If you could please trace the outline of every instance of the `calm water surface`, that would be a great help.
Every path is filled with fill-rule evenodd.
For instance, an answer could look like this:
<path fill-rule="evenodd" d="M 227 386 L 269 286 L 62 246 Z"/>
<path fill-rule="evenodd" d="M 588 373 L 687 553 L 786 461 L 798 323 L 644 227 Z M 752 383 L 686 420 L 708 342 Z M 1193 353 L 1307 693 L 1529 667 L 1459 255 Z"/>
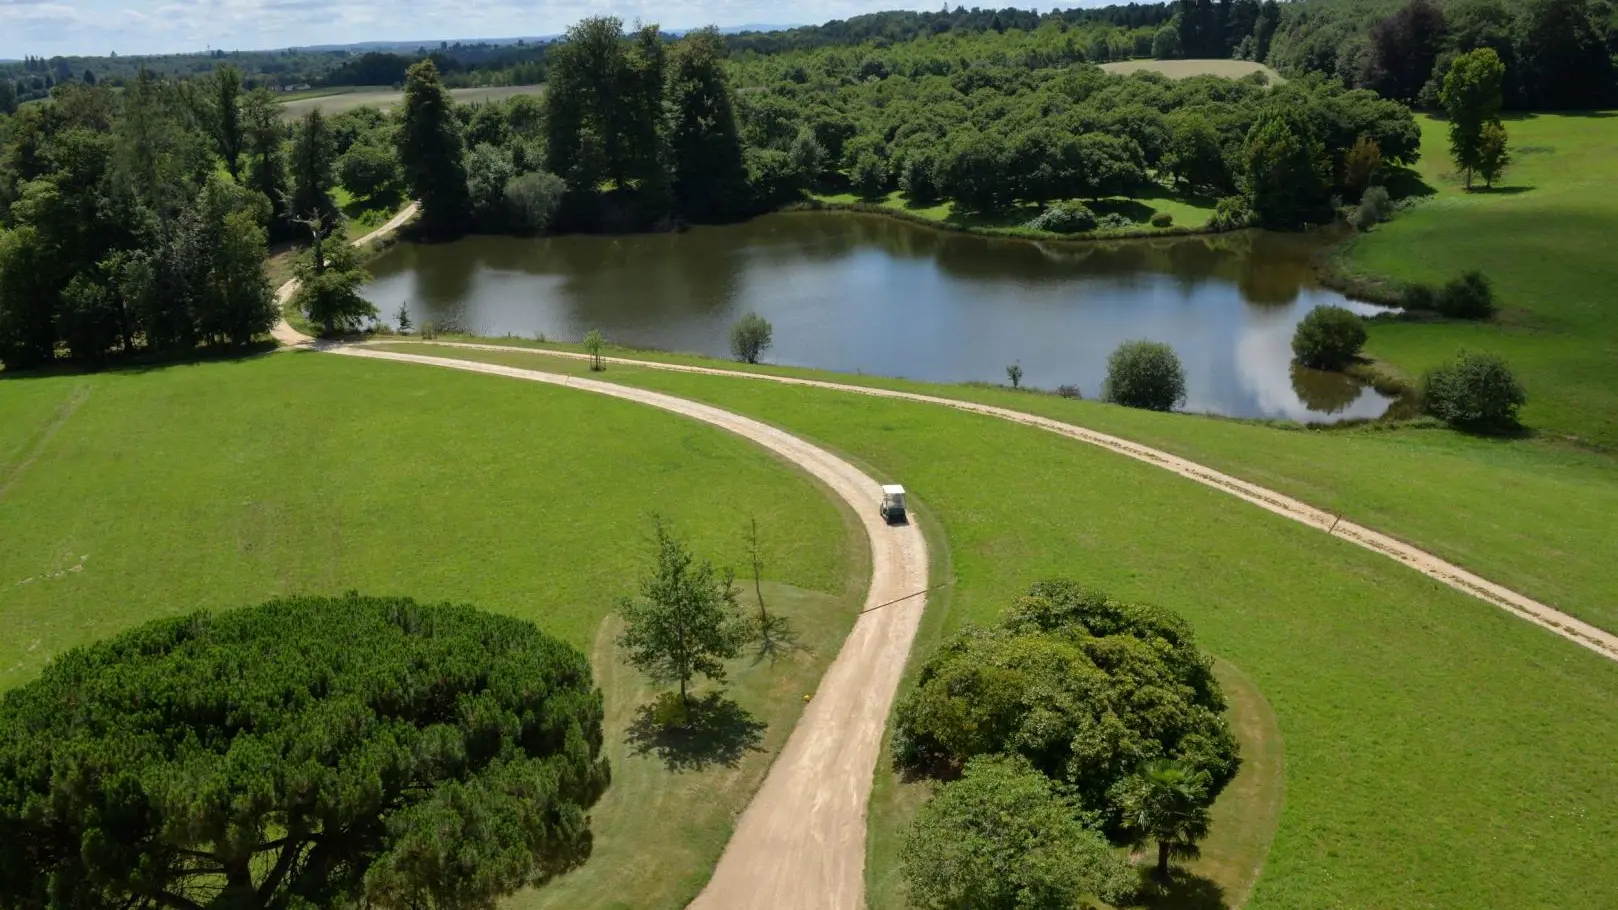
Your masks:
<path fill-rule="evenodd" d="M 404 304 L 413 318 L 480 335 L 577 340 L 594 327 L 617 344 L 728 356 L 728 326 L 752 310 L 773 322 L 775 345 L 765 359 L 777 363 L 945 382 L 1006 382 L 1005 366 L 1019 361 L 1026 384 L 1047 389 L 1076 384 L 1087 398 L 1099 395 L 1108 354 L 1122 341 L 1145 338 L 1172 344 L 1187 367 L 1188 409 L 1234 416 L 1324 420 L 1380 416 L 1390 400 L 1343 377 L 1292 368 L 1290 342 L 1296 324 L 1314 307 L 1330 303 L 1373 312 L 1315 284 L 1308 260 L 1319 242 L 1303 236 L 1255 233 L 1098 245 L 1028 243 L 949 234 L 875 216 L 806 212 L 769 216 L 742 224 L 674 234 L 543 238 L 476 237 L 446 245 L 397 245 L 374 262 L 366 296 L 389 318 Z"/>

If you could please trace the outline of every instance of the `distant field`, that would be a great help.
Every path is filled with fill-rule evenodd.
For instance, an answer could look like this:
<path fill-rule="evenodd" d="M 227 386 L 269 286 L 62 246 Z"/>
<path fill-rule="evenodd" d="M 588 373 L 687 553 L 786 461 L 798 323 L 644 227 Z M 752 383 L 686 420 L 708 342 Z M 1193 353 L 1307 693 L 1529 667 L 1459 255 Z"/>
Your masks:
<path fill-rule="evenodd" d="M 331 89 L 324 94 L 297 96 L 283 102 L 284 116 L 288 118 L 303 117 L 310 109 L 319 108 L 328 116 L 364 106 L 375 106 L 386 109 L 398 103 L 402 98 L 402 92 L 391 88 L 365 87 Z M 451 89 L 451 94 L 459 103 L 500 101 L 519 95 L 540 95 L 544 91 L 541 85 Z"/>
<path fill-rule="evenodd" d="M 1217 59 L 1153 60 L 1140 59 L 1102 64 L 1101 68 L 1111 73 L 1128 74 L 1144 70 L 1156 71 L 1175 79 L 1201 75 L 1211 75 L 1232 78 L 1240 78 L 1256 72 L 1263 72 L 1274 83 L 1286 82 L 1285 78 L 1269 67 L 1252 61 Z"/>

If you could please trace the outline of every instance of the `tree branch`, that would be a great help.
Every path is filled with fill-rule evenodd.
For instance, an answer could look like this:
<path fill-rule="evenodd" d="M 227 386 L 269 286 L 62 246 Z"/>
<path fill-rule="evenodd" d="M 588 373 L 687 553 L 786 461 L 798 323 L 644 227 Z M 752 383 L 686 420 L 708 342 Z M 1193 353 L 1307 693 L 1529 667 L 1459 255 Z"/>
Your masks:
<path fill-rule="evenodd" d="M 159 891 L 152 896 L 165 906 L 171 907 L 175 910 L 203 910 L 201 905 L 187 898 L 164 891 Z"/>

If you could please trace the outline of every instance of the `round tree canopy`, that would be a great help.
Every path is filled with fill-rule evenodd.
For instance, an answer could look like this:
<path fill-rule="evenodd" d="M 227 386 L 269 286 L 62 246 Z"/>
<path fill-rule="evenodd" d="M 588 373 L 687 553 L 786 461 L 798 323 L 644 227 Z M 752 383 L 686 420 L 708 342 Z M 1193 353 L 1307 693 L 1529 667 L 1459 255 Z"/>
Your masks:
<path fill-rule="evenodd" d="M 326 907 L 366 901 L 387 906 L 472 907 L 575 866 L 590 854 L 589 810 L 609 782 L 607 762 L 601 757 L 603 705 L 584 655 L 529 624 L 467 607 L 352 597 L 284 599 L 248 609 L 158 621 L 60 656 L 39 679 L 0 698 L 0 907 Z"/>

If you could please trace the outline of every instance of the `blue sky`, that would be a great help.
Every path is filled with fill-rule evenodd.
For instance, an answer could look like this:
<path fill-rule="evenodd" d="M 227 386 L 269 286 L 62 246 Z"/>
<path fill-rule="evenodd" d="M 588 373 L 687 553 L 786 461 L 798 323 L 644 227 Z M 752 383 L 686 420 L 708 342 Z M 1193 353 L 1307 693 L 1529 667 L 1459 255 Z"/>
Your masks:
<path fill-rule="evenodd" d="M 468 37 L 499 37 L 555 34 L 584 16 L 608 14 L 679 28 L 707 25 L 813 23 L 886 9 L 939 9 L 942 3 L 907 0 L 795 0 L 789 3 L 762 0 L 392 0 L 45 0 L 0 0 L 0 57 L 128 54 L 275 48 L 300 45 Z M 1104 0 L 1052 3 L 1047 0 L 1038 7 L 1096 5 Z M 992 3 L 982 0 L 965 6 L 1022 5 L 1014 0 Z"/>

